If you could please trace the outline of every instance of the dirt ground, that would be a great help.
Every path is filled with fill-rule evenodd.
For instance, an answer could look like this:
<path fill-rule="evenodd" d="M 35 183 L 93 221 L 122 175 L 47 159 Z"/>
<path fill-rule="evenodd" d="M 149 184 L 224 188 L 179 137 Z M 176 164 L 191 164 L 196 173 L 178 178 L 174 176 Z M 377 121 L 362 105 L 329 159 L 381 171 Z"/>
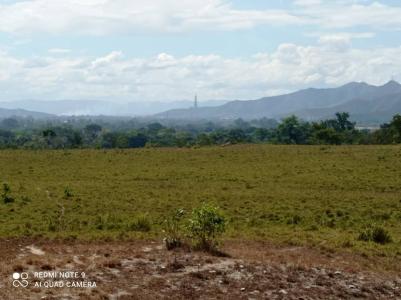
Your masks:
<path fill-rule="evenodd" d="M 321 250 L 298 247 L 280 247 L 266 243 L 229 241 L 225 243 L 222 249 L 228 256 L 215 256 L 204 253 L 185 251 L 166 251 L 160 241 L 102 242 L 89 242 L 4 239 L 0 241 L 0 299 L 178 299 L 401 299 L 401 265 L 396 262 L 388 262 L 381 258 L 374 259 L 350 254 L 339 254 Z M 38 273 L 59 276 L 68 272 L 77 272 L 73 278 L 38 278 Z M 13 273 L 24 273 L 29 275 L 27 288 L 19 286 L 23 278 L 14 281 Z M 84 282 L 87 286 L 73 287 Z"/>

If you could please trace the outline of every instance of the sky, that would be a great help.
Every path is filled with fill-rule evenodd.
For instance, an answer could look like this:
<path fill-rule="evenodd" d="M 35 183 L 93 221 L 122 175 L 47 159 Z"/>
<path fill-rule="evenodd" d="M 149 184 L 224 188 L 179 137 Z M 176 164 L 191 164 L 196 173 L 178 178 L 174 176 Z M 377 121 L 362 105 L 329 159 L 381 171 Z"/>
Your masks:
<path fill-rule="evenodd" d="M 280 94 L 311 87 L 323 88 L 334 87 L 353 81 L 362 81 L 379 86 L 392 79 L 401 81 L 401 1 L 395 0 L 195 0 L 0 0 L 0 101 L 14 101 L 30 99 L 43 100 L 105 100 L 118 102 L 159 101 L 165 102 L 190 99 L 197 93 L 200 100 L 245 100 Z"/>

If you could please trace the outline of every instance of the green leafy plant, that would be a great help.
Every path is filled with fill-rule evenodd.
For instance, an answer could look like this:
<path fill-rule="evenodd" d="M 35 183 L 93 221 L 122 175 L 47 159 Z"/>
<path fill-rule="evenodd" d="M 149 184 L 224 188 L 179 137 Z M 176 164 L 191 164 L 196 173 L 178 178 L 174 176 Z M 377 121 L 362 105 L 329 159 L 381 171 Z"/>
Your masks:
<path fill-rule="evenodd" d="M 164 241 L 167 249 L 170 250 L 180 247 L 183 244 L 182 239 L 182 223 L 185 212 L 183 209 L 176 209 L 173 214 L 165 219 L 163 223 L 163 231 L 165 235 Z"/>
<path fill-rule="evenodd" d="M 11 190 L 10 186 L 6 183 L 3 183 L 3 185 L 1 197 L 2 201 L 6 204 L 14 202 L 14 198 L 10 196 Z"/>
<path fill-rule="evenodd" d="M 215 249 L 217 245 L 217 239 L 220 235 L 224 233 L 226 228 L 226 220 L 222 214 L 219 211 L 217 207 L 204 203 L 199 207 L 194 209 L 188 223 L 187 228 L 190 237 L 193 241 L 196 248 L 203 250 L 209 251 Z"/>

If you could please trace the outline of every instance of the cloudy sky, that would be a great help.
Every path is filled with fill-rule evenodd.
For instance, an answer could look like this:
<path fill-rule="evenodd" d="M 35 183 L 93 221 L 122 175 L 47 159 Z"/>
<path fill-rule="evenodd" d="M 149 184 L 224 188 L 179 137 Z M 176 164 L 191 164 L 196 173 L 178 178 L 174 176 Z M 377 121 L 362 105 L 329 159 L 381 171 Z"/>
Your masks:
<path fill-rule="evenodd" d="M 211 0 L 0 0 L 0 101 L 28 99 L 58 100 L 63 99 L 105 99 L 122 102 L 135 101 L 167 101 L 191 99 L 196 92 L 203 99 L 250 99 L 292 91 L 308 87 L 333 87 L 352 81 L 363 81 L 378 85 L 393 79 L 401 81 L 401 2 L 397 0 Z"/>

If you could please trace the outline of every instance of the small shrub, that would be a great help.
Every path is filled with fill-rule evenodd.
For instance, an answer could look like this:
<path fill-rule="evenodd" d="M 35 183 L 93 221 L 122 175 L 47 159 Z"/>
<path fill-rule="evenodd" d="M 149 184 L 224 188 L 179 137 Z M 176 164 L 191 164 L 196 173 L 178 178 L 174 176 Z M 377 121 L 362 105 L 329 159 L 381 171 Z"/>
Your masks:
<path fill-rule="evenodd" d="M 226 222 L 225 218 L 219 213 L 218 208 L 208 204 L 204 203 L 199 208 L 195 208 L 192 212 L 187 228 L 190 238 L 192 238 L 196 247 L 201 250 L 210 251 L 216 249 L 218 236 L 225 232 Z"/>
<path fill-rule="evenodd" d="M 380 244 L 385 244 L 393 242 L 391 236 L 387 230 L 381 227 L 375 227 L 372 229 L 368 229 L 360 233 L 358 237 L 358 240 L 367 242 L 371 241 Z"/>
<path fill-rule="evenodd" d="M 164 241 L 167 249 L 170 250 L 182 246 L 182 221 L 185 213 L 183 209 L 177 209 L 170 217 L 166 218 L 163 224 L 163 230 L 165 234 L 165 236 Z"/>
<path fill-rule="evenodd" d="M 11 190 L 10 186 L 6 183 L 3 183 L 2 194 L 1 193 L 1 198 L 4 204 L 13 203 L 15 199 L 10 196 Z"/>
<path fill-rule="evenodd" d="M 144 232 L 149 232 L 151 229 L 151 223 L 148 217 L 144 215 L 139 217 L 133 222 L 130 224 L 129 229 L 133 231 Z"/>
<path fill-rule="evenodd" d="M 392 239 L 388 231 L 383 228 L 379 227 L 375 227 L 372 231 L 372 239 L 375 243 L 384 244 L 391 243 L 392 241 Z"/>

